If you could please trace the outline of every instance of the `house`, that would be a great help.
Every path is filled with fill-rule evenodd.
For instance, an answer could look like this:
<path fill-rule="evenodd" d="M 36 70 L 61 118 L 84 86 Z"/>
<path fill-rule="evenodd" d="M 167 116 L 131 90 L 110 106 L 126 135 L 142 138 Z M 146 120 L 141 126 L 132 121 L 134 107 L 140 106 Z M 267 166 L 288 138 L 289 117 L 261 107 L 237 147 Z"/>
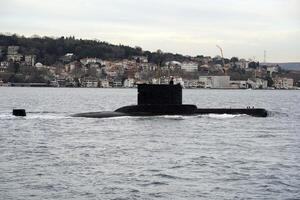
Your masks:
<path fill-rule="evenodd" d="M 183 62 L 181 65 L 181 69 L 187 72 L 193 72 L 198 71 L 198 63 L 192 62 Z"/>
<path fill-rule="evenodd" d="M 18 62 L 20 62 L 22 60 L 23 56 L 24 55 L 18 54 L 8 54 L 7 57 L 7 61 Z"/>
<path fill-rule="evenodd" d="M 109 88 L 110 87 L 109 82 L 108 80 L 104 79 L 100 81 L 100 87 L 105 88 Z"/>
<path fill-rule="evenodd" d="M 7 61 L 18 62 L 20 62 L 22 59 L 23 57 L 24 56 L 18 53 L 19 52 L 20 46 L 8 46 L 7 53 Z"/>
<path fill-rule="evenodd" d="M 7 61 L 4 61 L 0 63 L 0 72 L 6 72 L 8 68 L 9 64 Z"/>
<path fill-rule="evenodd" d="M 98 58 L 82 58 L 84 59 L 80 59 L 80 62 L 84 65 L 86 65 L 92 63 L 100 63 L 102 65 L 106 64 L 100 59 Z"/>
<path fill-rule="evenodd" d="M 91 88 L 97 88 L 99 84 L 97 80 L 87 80 L 82 84 L 86 86 L 84 87 Z"/>
<path fill-rule="evenodd" d="M 134 87 L 134 79 L 130 78 L 128 80 L 127 78 L 124 82 L 123 86 L 126 88 L 130 88 Z"/>
<path fill-rule="evenodd" d="M 37 69 L 41 69 L 46 67 L 41 63 L 39 62 L 35 64 L 35 66 Z"/>
<path fill-rule="evenodd" d="M 122 81 L 116 80 L 114 81 L 113 82 L 113 87 L 122 87 L 123 86 Z"/>
<path fill-rule="evenodd" d="M 294 80 L 291 78 L 281 78 L 277 77 L 279 78 L 274 79 L 274 85 L 276 89 L 289 89 L 293 88 L 293 86 Z"/>
<path fill-rule="evenodd" d="M 18 54 L 18 52 L 20 48 L 20 46 L 8 46 L 7 50 L 7 54 L 9 55 L 13 55 Z"/>

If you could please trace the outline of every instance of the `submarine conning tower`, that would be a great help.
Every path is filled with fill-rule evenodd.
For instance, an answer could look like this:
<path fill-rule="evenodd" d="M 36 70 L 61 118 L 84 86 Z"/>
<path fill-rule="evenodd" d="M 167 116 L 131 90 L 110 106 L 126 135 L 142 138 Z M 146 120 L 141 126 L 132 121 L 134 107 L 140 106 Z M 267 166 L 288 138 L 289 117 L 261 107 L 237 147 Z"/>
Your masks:
<path fill-rule="evenodd" d="M 138 105 L 182 105 L 182 88 L 180 84 L 176 85 L 164 85 L 144 84 L 139 84 L 138 87 Z"/>
<path fill-rule="evenodd" d="M 138 105 L 127 106 L 117 109 L 116 112 L 120 112 L 129 114 L 134 115 L 188 115 L 195 114 L 198 108 L 194 105 L 182 104 L 182 88 L 180 84 L 174 85 L 166 85 L 144 84 L 138 84 Z"/>

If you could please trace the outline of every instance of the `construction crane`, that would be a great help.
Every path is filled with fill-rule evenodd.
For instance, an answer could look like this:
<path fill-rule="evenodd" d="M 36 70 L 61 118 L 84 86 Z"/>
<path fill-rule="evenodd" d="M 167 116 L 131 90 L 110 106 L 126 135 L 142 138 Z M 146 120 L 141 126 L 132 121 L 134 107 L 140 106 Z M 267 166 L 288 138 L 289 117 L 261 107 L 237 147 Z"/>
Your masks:
<path fill-rule="evenodd" d="M 227 75 L 227 68 L 225 66 L 225 61 L 224 60 L 223 49 L 218 45 L 215 46 L 220 50 L 222 58 L 223 70 L 224 68 L 225 75 Z"/>

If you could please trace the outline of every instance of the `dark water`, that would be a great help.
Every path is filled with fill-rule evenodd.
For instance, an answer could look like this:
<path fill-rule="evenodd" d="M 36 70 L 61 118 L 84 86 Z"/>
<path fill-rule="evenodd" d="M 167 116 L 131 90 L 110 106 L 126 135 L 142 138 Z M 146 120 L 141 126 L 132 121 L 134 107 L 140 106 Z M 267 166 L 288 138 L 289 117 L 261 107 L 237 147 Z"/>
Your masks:
<path fill-rule="evenodd" d="M 72 118 L 68 115 L 80 112 L 113 110 L 124 105 L 136 104 L 136 89 L 72 89 L 38 88 L 0 88 L 0 199 L 127 199 L 300 199 L 300 91 L 194 90 L 184 90 L 184 103 L 195 103 L 199 107 L 244 107 L 248 106 L 263 107 L 272 112 L 269 118 L 258 118 L 241 115 L 217 115 L 195 116 L 125 117 L 101 119 Z M 11 116 L 12 108 L 24 108 L 29 112 L 26 118 Z"/>

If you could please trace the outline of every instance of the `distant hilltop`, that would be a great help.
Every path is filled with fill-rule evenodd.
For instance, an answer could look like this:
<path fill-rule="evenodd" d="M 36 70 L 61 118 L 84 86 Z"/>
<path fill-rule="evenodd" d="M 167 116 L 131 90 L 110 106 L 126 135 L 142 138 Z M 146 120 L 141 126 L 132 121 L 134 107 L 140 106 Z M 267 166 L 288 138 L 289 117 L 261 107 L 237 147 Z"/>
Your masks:
<path fill-rule="evenodd" d="M 282 69 L 289 70 L 295 70 L 300 71 L 300 62 L 288 62 L 286 63 L 263 63 L 261 64 L 272 65 L 277 65 L 281 67 Z"/>

